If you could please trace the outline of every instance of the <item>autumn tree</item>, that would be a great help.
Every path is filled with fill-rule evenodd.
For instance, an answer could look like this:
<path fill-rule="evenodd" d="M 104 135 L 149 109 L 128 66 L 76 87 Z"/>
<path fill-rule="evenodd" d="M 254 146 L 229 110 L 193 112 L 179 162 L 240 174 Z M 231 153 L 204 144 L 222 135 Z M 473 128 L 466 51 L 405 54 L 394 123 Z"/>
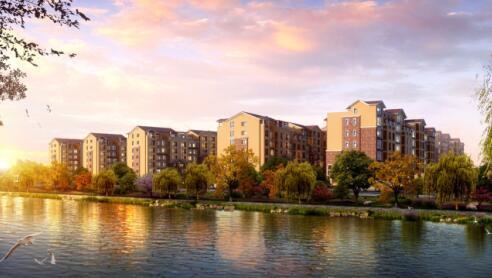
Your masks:
<path fill-rule="evenodd" d="M 75 171 L 73 178 L 73 180 L 75 187 L 75 189 L 79 191 L 85 191 L 89 189 L 92 183 L 92 174 L 85 168 L 80 168 Z"/>
<path fill-rule="evenodd" d="M 140 191 L 146 192 L 148 195 L 152 196 L 153 179 L 152 174 L 149 173 L 141 177 L 138 177 L 135 182 L 137 189 Z"/>
<path fill-rule="evenodd" d="M 42 185 L 46 188 L 50 183 L 50 172 L 48 167 L 39 163 L 27 160 L 24 161 L 20 160 L 12 167 L 11 172 L 13 175 L 17 176 L 17 180 L 20 187 L 19 189 L 24 189 L 27 193 L 31 190 L 33 186 L 38 185 Z"/>
<path fill-rule="evenodd" d="M 13 190 L 15 185 L 15 179 L 11 172 L 9 171 L 8 171 L 1 174 L 0 175 L 0 190 L 4 190 L 8 191 L 8 192 Z"/>
<path fill-rule="evenodd" d="M 311 194 L 316 182 L 316 172 L 310 164 L 306 162 L 300 163 L 296 161 L 290 161 L 284 169 L 278 171 L 276 179 L 282 193 L 285 196 L 289 199 L 297 199 L 299 204 L 301 203 L 301 199 L 306 199 L 310 198 Z"/>
<path fill-rule="evenodd" d="M 167 194 L 169 199 L 171 198 L 171 194 L 175 194 L 177 191 L 179 186 L 182 182 L 182 178 L 176 168 L 166 168 L 155 174 L 153 178 L 153 192 L 160 195 Z"/>
<path fill-rule="evenodd" d="M 357 203 L 360 192 L 370 187 L 369 179 L 373 177 L 374 173 L 370 166 L 373 161 L 363 152 L 354 150 L 345 151 L 338 155 L 330 171 L 331 178 L 336 182 L 336 186 L 350 189 L 353 193 L 355 202 Z M 336 190 L 340 192 L 340 189 Z"/>
<path fill-rule="evenodd" d="M 282 166 L 285 167 L 289 161 L 287 158 L 279 156 L 273 156 L 269 158 L 268 158 L 266 162 L 261 166 L 261 171 L 262 173 L 268 170 L 272 170 L 275 171 L 278 167 Z"/>
<path fill-rule="evenodd" d="M 203 164 L 199 164 L 191 163 L 187 165 L 184 175 L 184 182 L 186 189 L 187 195 L 195 196 L 197 201 L 200 196 L 204 195 L 207 191 L 209 185 L 213 183 L 214 178 L 211 171 Z"/>
<path fill-rule="evenodd" d="M 253 194 L 253 188 L 256 184 L 257 178 L 257 173 L 255 167 L 257 159 L 249 148 L 248 150 L 239 148 L 237 148 L 234 144 L 225 149 L 223 154 L 217 158 L 215 162 L 208 162 L 214 170 L 215 179 L 217 184 L 216 195 L 223 195 L 228 190 L 229 201 L 232 201 L 232 197 L 234 190 L 238 189 L 244 196 L 248 197 Z"/>
<path fill-rule="evenodd" d="M 56 190 L 54 191 L 61 190 L 63 191 L 68 190 L 71 184 L 71 174 L 67 166 L 63 165 L 64 164 L 53 162 L 50 167 L 53 190 Z"/>
<path fill-rule="evenodd" d="M 114 188 L 117 182 L 117 178 L 113 171 L 111 170 L 105 170 L 95 176 L 93 182 L 96 189 L 99 193 L 102 193 L 107 196 L 112 194 L 114 190 Z"/>
<path fill-rule="evenodd" d="M 388 190 L 392 192 L 394 198 L 395 206 L 398 206 L 398 198 L 401 192 L 411 185 L 418 171 L 418 162 L 414 156 L 407 155 L 403 155 L 399 153 L 393 153 L 385 162 L 373 162 L 369 168 L 374 171 L 375 175 L 370 180 L 374 185 L 382 190 Z"/>
<path fill-rule="evenodd" d="M 424 181 L 425 191 L 430 194 L 435 194 L 437 202 L 440 204 L 450 201 L 454 201 L 456 209 L 458 208 L 458 202 L 468 199 L 468 198 L 474 187 L 477 179 L 477 172 L 470 158 L 465 155 L 456 155 L 451 153 L 441 157 L 438 163 L 427 166 L 424 177 Z"/>
<path fill-rule="evenodd" d="M 25 39 L 20 36 L 18 30 L 20 28 L 25 29 L 26 23 L 35 19 L 48 21 L 60 26 L 73 27 L 78 28 L 80 19 L 85 21 L 90 19 L 77 9 L 73 9 L 73 0 L 39 0 L 35 1 L 15 0 L 5 0 L 0 2 L 0 100 L 8 99 L 13 100 L 21 99 L 25 97 L 26 87 L 22 81 L 26 74 L 18 69 L 11 69 L 8 63 L 10 58 L 15 58 L 29 63 L 36 66 L 35 59 L 38 56 L 57 55 L 57 56 L 65 54 L 62 50 L 46 49 L 42 47 L 36 42 Z M 76 54 L 69 54 L 73 58 Z"/>

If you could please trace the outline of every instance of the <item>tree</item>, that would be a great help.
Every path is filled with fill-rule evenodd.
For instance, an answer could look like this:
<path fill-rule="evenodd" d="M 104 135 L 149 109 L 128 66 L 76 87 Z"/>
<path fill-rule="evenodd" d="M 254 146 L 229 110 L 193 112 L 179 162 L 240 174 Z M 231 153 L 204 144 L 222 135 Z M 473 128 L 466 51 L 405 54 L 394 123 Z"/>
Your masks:
<path fill-rule="evenodd" d="M 478 178 L 477 187 L 482 187 L 486 188 L 489 192 L 492 192 L 492 170 L 487 162 L 486 164 L 482 164 L 478 169 Z"/>
<path fill-rule="evenodd" d="M 280 166 L 281 166 L 285 167 L 289 161 L 287 158 L 278 156 L 272 156 L 263 164 L 261 168 L 261 172 L 264 172 L 268 170 L 275 170 Z"/>
<path fill-rule="evenodd" d="M 89 189 L 92 183 L 92 175 L 88 170 L 84 168 L 80 168 L 74 173 L 74 177 L 73 177 L 76 190 L 81 191 L 85 191 Z"/>
<path fill-rule="evenodd" d="M 424 183 L 426 192 L 436 195 L 436 199 L 439 204 L 449 201 L 454 201 L 456 209 L 458 209 L 458 202 L 468 198 L 473 189 L 477 179 L 477 172 L 470 158 L 465 155 L 456 155 L 452 153 L 442 156 L 437 164 L 429 165 L 426 170 L 424 178 Z"/>
<path fill-rule="evenodd" d="M 228 190 L 229 201 L 232 201 L 233 190 L 237 189 L 246 196 L 249 196 L 253 194 L 253 187 L 256 183 L 257 177 L 255 166 L 257 159 L 251 150 L 236 148 L 236 145 L 230 145 L 219 158 L 214 161 L 210 161 L 214 158 L 212 158 L 207 162 L 213 170 L 216 180 L 217 186 L 216 195 L 223 195 L 225 190 Z"/>
<path fill-rule="evenodd" d="M 418 170 L 417 160 L 414 156 L 406 155 L 402 155 L 399 153 L 394 153 L 390 155 L 389 159 L 383 162 L 373 162 L 369 168 L 375 172 L 374 178 L 369 181 L 382 190 L 390 190 L 393 194 L 395 206 L 398 206 L 398 198 L 400 193 L 412 184 L 413 181 Z"/>
<path fill-rule="evenodd" d="M 277 175 L 277 173 L 280 173 L 284 168 L 284 167 L 281 163 L 276 169 L 270 170 L 266 170 L 262 172 L 263 179 L 262 180 L 260 186 L 265 190 L 267 195 L 269 199 L 272 199 L 279 198 L 280 188 L 279 184 L 281 183 L 276 179 Z"/>
<path fill-rule="evenodd" d="M 100 173 L 94 177 L 94 184 L 96 188 L 96 190 L 100 193 L 102 193 L 107 196 L 112 194 L 114 190 L 114 188 L 117 182 L 117 178 L 113 171 L 111 170 L 105 170 Z"/>
<path fill-rule="evenodd" d="M 77 9 L 72 8 L 72 0 L 41 0 L 35 1 L 13 0 L 7 1 L 0 1 L 0 100 L 8 99 L 13 100 L 21 99 L 25 97 L 26 87 L 20 80 L 26 75 L 18 69 L 11 70 L 7 63 L 9 59 L 13 57 L 36 66 L 34 59 L 38 56 L 57 55 L 64 55 L 63 51 L 53 49 L 47 50 L 41 47 L 38 43 L 21 38 L 16 31 L 19 27 L 24 29 L 26 21 L 33 19 L 46 20 L 58 25 L 79 28 L 79 19 L 86 21 L 90 19 Z M 76 54 L 69 54 L 73 58 Z"/>
<path fill-rule="evenodd" d="M 213 176 L 210 170 L 203 164 L 199 164 L 191 163 L 187 165 L 184 175 L 184 183 L 186 187 L 187 195 L 195 195 L 197 201 L 199 198 L 199 196 L 204 195 L 207 191 L 208 187 L 213 181 Z"/>
<path fill-rule="evenodd" d="M 472 198 L 476 201 L 478 202 L 478 207 L 480 207 L 484 201 L 485 202 L 492 200 L 492 193 L 487 190 L 487 188 L 483 187 L 479 187 L 475 189 L 475 190 L 472 194 Z"/>
<path fill-rule="evenodd" d="M 152 187 L 153 185 L 152 180 L 152 176 L 151 174 L 147 174 L 145 175 L 137 178 L 135 183 L 137 187 L 138 190 L 146 192 L 148 195 L 152 196 Z"/>
<path fill-rule="evenodd" d="M 169 199 L 171 198 L 171 194 L 175 194 L 178 188 L 181 183 L 181 177 L 177 169 L 173 168 L 166 168 L 155 174 L 153 178 L 153 192 L 161 194 L 167 194 Z"/>
<path fill-rule="evenodd" d="M 119 189 L 117 193 L 122 194 L 126 194 L 126 193 L 135 191 L 135 181 L 137 177 L 134 171 L 124 163 L 120 162 L 119 162 L 112 165 L 112 170 L 116 176 L 117 178 L 117 184 L 119 185 Z"/>
<path fill-rule="evenodd" d="M 277 180 L 284 195 L 289 199 L 297 199 L 299 204 L 301 203 L 301 199 L 308 199 L 311 195 L 311 193 L 314 188 L 316 181 L 316 175 L 315 171 L 311 165 L 306 162 L 300 163 L 296 161 L 288 163 L 286 167 L 278 172 Z"/>
<path fill-rule="evenodd" d="M 338 155 L 330 171 L 331 178 L 335 181 L 338 187 L 344 187 L 353 191 L 355 202 L 357 202 L 360 192 L 370 187 L 369 179 L 374 176 L 374 171 L 370 169 L 370 166 L 373 161 L 364 153 L 356 150 L 351 150 L 349 151 L 345 151 Z"/>
<path fill-rule="evenodd" d="M 71 181 L 71 175 L 69 170 L 68 167 L 60 163 L 55 163 L 51 164 L 50 168 L 53 187 L 54 190 L 60 190 L 64 191 L 68 189 L 70 187 Z"/>
<path fill-rule="evenodd" d="M 492 92 L 492 62 L 483 67 L 484 73 L 482 83 L 478 90 L 476 91 L 476 95 L 478 102 L 478 107 L 483 116 L 483 122 L 485 126 L 482 136 L 482 152 L 483 160 L 488 163 L 492 163 L 492 98 L 491 94 Z"/>
<path fill-rule="evenodd" d="M 14 189 L 15 181 L 14 176 L 9 172 L 11 171 L 8 171 L 1 174 L 0 175 L 0 190 L 5 190 L 8 192 L 9 192 Z"/>

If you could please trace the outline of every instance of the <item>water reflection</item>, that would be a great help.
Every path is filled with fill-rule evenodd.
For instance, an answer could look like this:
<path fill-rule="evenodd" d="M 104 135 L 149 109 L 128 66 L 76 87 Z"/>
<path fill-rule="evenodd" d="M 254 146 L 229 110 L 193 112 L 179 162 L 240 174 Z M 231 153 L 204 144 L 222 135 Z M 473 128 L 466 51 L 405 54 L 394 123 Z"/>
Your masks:
<path fill-rule="evenodd" d="M 68 201 L 15 198 L 1 196 L 0 201 L 0 253 L 4 252 L 20 237 L 40 229 L 45 231 L 35 245 L 20 249 L 7 263 L 0 264 L 0 276 L 29 276 L 35 273 L 40 276 L 155 276 L 178 277 L 191 275 L 212 277 L 223 276 L 315 276 L 319 277 L 336 276 L 409 276 L 427 276 L 431 273 L 438 276 L 485 276 L 491 272 L 492 250 L 491 241 L 479 225 L 453 225 L 425 222 L 408 222 L 350 218 L 308 217 L 244 212 L 206 211 L 158 208 L 116 204 L 103 204 Z M 33 257 L 43 257 L 48 249 L 55 250 L 58 261 L 56 267 L 43 267 L 33 263 Z"/>

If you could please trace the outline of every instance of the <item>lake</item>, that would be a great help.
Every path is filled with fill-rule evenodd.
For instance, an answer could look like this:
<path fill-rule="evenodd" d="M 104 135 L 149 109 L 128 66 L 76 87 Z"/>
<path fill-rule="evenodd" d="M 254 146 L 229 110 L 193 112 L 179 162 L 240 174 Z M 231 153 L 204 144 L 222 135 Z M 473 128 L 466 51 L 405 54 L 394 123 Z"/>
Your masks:
<path fill-rule="evenodd" d="M 332 276 L 339 277 L 369 276 L 410 277 L 434 276 L 439 277 L 490 277 L 492 272 L 492 235 L 487 235 L 483 227 L 475 225 L 458 225 L 427 222 L 412 222 L 349 218 L 335 218 L 311 216 L 295 216 L 236 211 L 192 210 L 148 207 L 132 205 L 53 200 L 2 196 L 0 200 L 0 258 L 20 237 L 37 232 L 42 232 L 35 240 L 34 245 L 19 247 L 12 256 L 0 264 L 0 276 L 84 276 L 98 277 L 102 276 L 227 277 L 239 276 L 248 277 L 268 276 L 275 277 L 299 276 L 322 277 Z M 40 265 L 33 261 L 46 257 L 48 250 L 54 251 L 57 265 Z"/>

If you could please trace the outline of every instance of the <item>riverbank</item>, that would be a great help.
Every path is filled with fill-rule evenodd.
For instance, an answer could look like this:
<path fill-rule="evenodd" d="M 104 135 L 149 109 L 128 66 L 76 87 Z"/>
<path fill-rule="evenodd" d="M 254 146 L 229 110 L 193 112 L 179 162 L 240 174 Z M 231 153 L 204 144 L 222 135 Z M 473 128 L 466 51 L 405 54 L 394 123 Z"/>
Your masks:
<path fill-rule="evenodd" d="M 50 199 L 69 200 L 88 202 L 113 203 L 139 205 L 153 207 L 162 207 L 206 210 L 204 209 L 254 211 L 266 213 L 313 216 L 340 217 L 356 217 L 365 219 L 368 218 L 394 220 L 417 221 L 426 221 L 450 223 L 465 224 L 492 224 L 492 213 L 468 211 L 433 210 L 419 209 L 382 208 L 366 207 L 345 206 L 298 204 L 274 203 L 234 202 L 199 200 L 200 201 L 191 200 L 159 199 L 134 197 L 106 196 L 77 195 L 67 194 L 43 193 L 11 192 L 0 192 L 0 196 Z"/>

